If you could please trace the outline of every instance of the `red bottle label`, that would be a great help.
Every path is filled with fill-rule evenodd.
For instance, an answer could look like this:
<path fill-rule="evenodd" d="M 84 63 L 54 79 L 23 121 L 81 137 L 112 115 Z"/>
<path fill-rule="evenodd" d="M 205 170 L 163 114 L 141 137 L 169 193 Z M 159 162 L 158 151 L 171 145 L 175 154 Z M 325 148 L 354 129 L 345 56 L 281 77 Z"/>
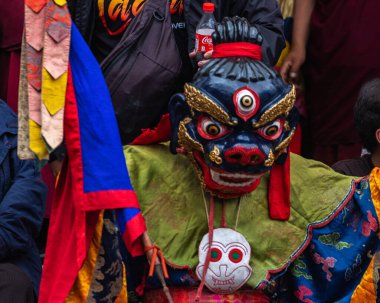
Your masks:
<path fill-rule="evenodd" d="M 196 52 L 200 52 L 204 53 L 213 50 L 212 37 L 209 35 L 204 35 L 196 33 L 195 46 L 195 47 Z"/>

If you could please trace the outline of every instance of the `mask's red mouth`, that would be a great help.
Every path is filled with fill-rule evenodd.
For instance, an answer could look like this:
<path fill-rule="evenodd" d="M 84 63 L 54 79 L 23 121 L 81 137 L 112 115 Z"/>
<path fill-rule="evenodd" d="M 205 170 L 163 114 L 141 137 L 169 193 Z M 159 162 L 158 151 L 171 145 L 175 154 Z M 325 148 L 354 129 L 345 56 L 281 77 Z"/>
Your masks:
<path fill-rule="evenodd" d="M 208 167 L 200 152 L 194 150 L 194 156 L 197 162 L 203 173 L 204 181 L 207 189 L 214 193 L 218 196 L 224 198 L 229 198 L 238 197 L 250 192 L 256 189 L 260 182 L 260 179 L 263 174 L 250 174 L 242 172 L 228 172 L 220 169 L 212 168 Z"/>

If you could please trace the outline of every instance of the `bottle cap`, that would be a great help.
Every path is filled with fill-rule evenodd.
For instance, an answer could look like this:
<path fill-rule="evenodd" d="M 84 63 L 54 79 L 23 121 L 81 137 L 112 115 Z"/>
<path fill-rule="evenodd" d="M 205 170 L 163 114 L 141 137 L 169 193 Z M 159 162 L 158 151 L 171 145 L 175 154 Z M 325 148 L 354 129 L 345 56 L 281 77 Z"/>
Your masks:
<path fill-rule="evenodd" d="M 203 11 L 206 12 L 214 12 L 214 4 L 210 2 L 206 2 L 204 3 L 203 4 Z"/>

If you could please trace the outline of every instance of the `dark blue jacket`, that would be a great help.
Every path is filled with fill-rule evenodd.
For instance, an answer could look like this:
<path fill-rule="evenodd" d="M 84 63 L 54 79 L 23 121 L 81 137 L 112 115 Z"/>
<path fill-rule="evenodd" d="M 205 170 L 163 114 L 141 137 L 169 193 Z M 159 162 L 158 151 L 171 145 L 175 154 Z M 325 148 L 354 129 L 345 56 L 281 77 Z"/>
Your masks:
<path fill-rule="evenodd" d="M 17 156 L 17 117 L 7 105 L 0 99 L 0 262 L 7 262 L 15 264 L 29 276 L 33 283 L 37 294 L 41 273 L 41 264 L 37 247 L 35 242 L 35 238 L 39 233 L 43 219 L 46 194 L 46 188 L 40 177 L 38 169 L 35 164 L 35 161 L 22 161 Z"/>

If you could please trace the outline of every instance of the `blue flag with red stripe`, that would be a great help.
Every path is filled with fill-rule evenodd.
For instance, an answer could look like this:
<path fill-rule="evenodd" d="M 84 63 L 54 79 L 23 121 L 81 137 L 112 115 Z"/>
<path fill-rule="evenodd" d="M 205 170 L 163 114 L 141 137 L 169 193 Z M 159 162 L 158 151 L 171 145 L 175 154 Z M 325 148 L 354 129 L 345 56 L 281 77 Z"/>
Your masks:
<path fill-rule="evenodd" d="M 76 27 L 72 25 L 68 83 L 66 93 L 66 97 L 64 121 L 64 132 L 67 155 L 58 182 L 50 220 L 51 224 L 49 231 L 40 295 L 40 302 L 63 302 L 69 292 L 86 257 L 87 250 L 90 245 L 100 209 L 117 209 L 118 218 L 125 242 L 132 255 L 142 254 L 142 249 L 138 238 L 146 229 L 137 200 L 129 178 L 120 138 L 110 96 L 103 76 L 98 63 Z"/>

